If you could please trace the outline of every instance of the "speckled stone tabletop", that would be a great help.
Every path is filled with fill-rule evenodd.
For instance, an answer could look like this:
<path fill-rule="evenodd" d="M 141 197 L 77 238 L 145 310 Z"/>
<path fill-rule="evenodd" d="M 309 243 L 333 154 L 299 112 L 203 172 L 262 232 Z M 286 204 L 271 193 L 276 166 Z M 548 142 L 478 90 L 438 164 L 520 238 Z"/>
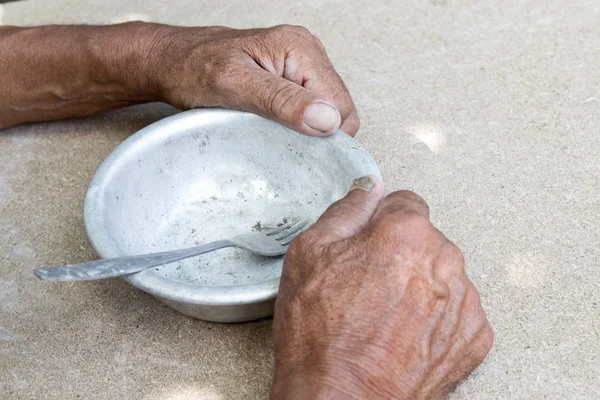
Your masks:
<path fill-rule="evenodd" d="M 164 0 L 42 1 L 27 0 L 0 5 L 0 24 L 31 25 L 54 23 L 105 23 L 139 19 L 186 25 L 227 25 L 240 28 L 290 23 L 307 26 L 324 41 L 333 62 L 353 93 L 363 121 L 358 137 L 380 165 L 388 190 L 405 188 L 417 191 L 431 204 L 433 222 L 465 251 L 468 274 L 481 291 L 483 303 L 496 333 L 495 345 L 485 363 L 451 395 L 451 399 L 568 399 L 599 398 L 600 377 L 600 5 L 597 1 L 437 0 L 380 2 L 307 0 L 302 2 Z M 83 119 L 23 126 L 0 132 L 0 399 L 247 399 L 267 397 L 272 371 L 271 321 L 267 320 L 237 325 L 219 325 L 186 318 L 118 279 L 76 284 L 41 284 L 30 271 L 37 266 L 80 262 L 95 257 L 83 231 L 82 204 L 88 181 L 105 156 L 126 137 L 150 123 L 176 112 L 168 106 L 152 104 Z"/>

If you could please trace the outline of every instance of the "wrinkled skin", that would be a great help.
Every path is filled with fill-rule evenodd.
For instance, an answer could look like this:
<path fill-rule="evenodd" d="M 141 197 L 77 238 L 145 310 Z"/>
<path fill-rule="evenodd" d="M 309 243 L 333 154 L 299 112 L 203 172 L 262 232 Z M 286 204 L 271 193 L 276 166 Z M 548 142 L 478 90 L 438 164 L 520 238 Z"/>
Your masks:
<path fill-rule="evenodd" d="M 286 256 L 274 320 L 274 341 L 276 357 L 276 368 L 272 397 L 277 399 L 318 398 L 342 398 L 437 399 L 445 397 L 455 386 L 481 363 L 491 348 L 493 333 L 482 308 L 478 292 L 465 274 L 464 261 L 461 251 L 430 223 L 428 206 L 418 195 L 407 191 L 395 192 L 383 198 L 382 183 L 378 181 L 370 191 L 354 188 L 346 198 L 330 207 L 317 223 L 293 242 Z"/>
<path fill-rule="evenodd" d="M 304 27 L 285 25 L 261 29 L 238 30 L 224 27 L 183 27 L 151 23 L 136 22 L 107 26 L 54 25 L 28 28 L 0 26 L 0 129 L 28 122 L 55 120 L 92 114 L 134 104 L 156 101 L 163 101 L 182 109 L 217 106 L 253 112 L 279 122 L 301 133 L 316 136 L 328 136 L 340 128 L 354 137 L 359 128 L 359 118 L 346 86 L 333 67 L 321 42 Z"/>
<path fill-rule="evenodd" d="M 318 136 L 331 133 L 340 128 L 354 137 L 359 128 L 359 119 L 348 90 L 332 65 L 320 40 L 305 28 L 298 26 L 282 25 L 264 29 L 236 30 L 224 27 L 203 28 L 198 34 L 185 28 L 158 35 L 159 40 L 169 44 L 159 46 L 164 52 L 159 58 L 162 65 L 155 67 L 154 71 L 163 71 L 160 80 L 161 92 L 165 101 L 184 109 L 208 106 L 221 106 L 249 111 L 265 116 L 303 133 Z M 303 117 L 307 108 L 317 102 L 327 103 L 337 108 L 339 116 L 321 129 L 314 129 L 306 124 Z"/>
<path fill-rule="evenodd" d="M 379 180 L 361 179 L 345 199 L 333 205 L 312 228 L 295 240 L 286 255 L 274 319 L 275 371 L 272 398 L 367 398 L 442 398 L 484 360 L 494 337 L 480 303 L 478 293 L 465 274 L 462 253 L 429 223 L 427 204 L 412 192 L 396 192 L 383 199 L 383 187 Z M 255 112 L 308 135 L 327 136 L 339 128 L 353 136 L 359 128 L 359 119 L 349 93 L 330 62 L 321 42 L 303 27 L 281 26 L 263 29 L 237 30 L 221 27 L 182 27 L 144 23 L 130 23 L 106 26 L 84 26 L 0 27 L 0 129 L 28 122 L 45 121 L 88 115 L 129 105 L 162 100 L 183 109 L 218 106 Z"/>

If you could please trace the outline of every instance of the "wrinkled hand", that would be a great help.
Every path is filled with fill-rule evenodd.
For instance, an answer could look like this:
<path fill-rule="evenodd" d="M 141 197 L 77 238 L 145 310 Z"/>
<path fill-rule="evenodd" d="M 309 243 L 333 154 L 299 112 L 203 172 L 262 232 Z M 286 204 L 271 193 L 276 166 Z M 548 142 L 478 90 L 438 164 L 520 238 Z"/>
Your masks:
<path fill-rule="evenodd" d="M 438 399 L 444 397 L 484 360 L 492 345 L 493 333 L 482 308 L 477 290 L 465 274 L 463 257 L 459 249 L 430 223 L 428 206 L 418 195 L 407 191 L 395 192 L 384 198 L 381 181 L 362 178 L 358 183 L 371 191 L 355 188 L 343 199 L 331 206 L 315 225 L 293 242 L 286 256 L 274 318 L 274 339 L 276 366 L 271 398 L 344 398 Z"/>
<path fill-rule="evenodd" d="M 359 120 L 354 104 L 342 80 L 333 67 L 321 42 L 305 28 L 296 26 L 280 26 L 264 29 L 237 30 L 223 27 L 191 28 L 164 26 L 153 37 L 150 54 L 155 62 L 149 69 L 153 75 L 151 79 L 159 90 L 162 100 L 182 109 L 219 106 L 253 112 L 277 121 L 295 130 L 309 135 L 320 136 L 331 134 L 340 128 L 354 137 L 359 127 Z"/>

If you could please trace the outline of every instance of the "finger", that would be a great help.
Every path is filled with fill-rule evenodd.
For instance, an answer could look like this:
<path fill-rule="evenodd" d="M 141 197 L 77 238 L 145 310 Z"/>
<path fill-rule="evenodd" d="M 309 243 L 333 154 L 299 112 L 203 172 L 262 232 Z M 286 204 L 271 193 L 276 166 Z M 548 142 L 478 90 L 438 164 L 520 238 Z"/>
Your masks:
<path fill-rule="evenodd" d="M 303 27 L 283 25 L 269 29 L 259 42 L 244 49 L 260 67 L 274 75 L 279 76 L 308 90 L 309 94 L 304 94 L 306 100 L 300 104 L 289 104 L 280 112 L 274 111 L 270 113 L 270 117 L 298 131 L 311 135 L 323 136 L 331 134 L 350 118 L 349 123 L 345 125 L 345 132 L 354 137 L 359 127 L 357 111 L 346 86 L 335 70 L 320 40 Z M 274 108 L 286 101 L 290 102 L 285 98 L 294 92 L 300 96 L 301 91 L 295 86 L 296 90 L 283 89 L 282 102 L 277 101 L 273 102 Z"/>
<path fill-rule="evenodd" d="M 429 219 L 429 208 L 426 202 L 418 195 L 411 191 L 404 190 L 391 193 L 382 200 L 372 220 L 376 223 L 392 216 L 399 216 L 413 214 Z"/>
<path fill-rule="evenodd" d="M 337 72 L 332 64 L 322 43 L 316 36 L 312 36 L 313 43 L 316 44 L 316 51 L 310 63 L 302 68 L 300 68 L 304 78 L 303 86 L 322 97 L 330 101 L 336 106 L 340 113 L 343 127 L 343 131 L 352 136 L 355 136 L 359 127 L 359 117 L 349 91 L 343 80 Z"/>
<path fill-rule="evenodd" d="M 297 131 L 312 136 L 326 136 L 335 132 L 341 124 L 341 117 L 339 112 L 333 104 L 317 94 L 295 83 L 257 67 L 247 70 L 240 86 L 232 88 L 232 93 L 229 97 L 237 108 L 255 113 L 276 121 Z"/>
<path fill-rule="evenodd" d="M 360 126 L 360 121 L 358 115 L 356 111 L 354 111 L 344 120 L 343 121 L 341 126 L 340 129 L 341 130 L 351 136 L 354 137 L 358 131 Z"/>
<path fill-rule="evenodd" d="M 357 111 L 349 93 L 340 77 L 331 66 L 330 68 L 325 68 L 313 73 L 310 70 L 306 75 L 315 77 L 305 81 L 304 86 L 312 92 L 329 101 L 337 107 L 341 116 L 342 124 L 348 122 L 345 127 L 345 132 L 352 136 L 356 135 L 359 126 L 358 121 L 359 120 Z"/>
<path fill-rule="evenodd" d="M 370 221 L 376 209 L 384 194 L 383 184 L 379 178 L 372 176 L 367 176 L 353 180 L 353 184 L 348 194 L 343 198 L 330 206 L 309 230 L 327 238 L 332 241 L 338 241 L 352 236 L 359 233 Z"/>
<path fill-rule="evenodd" d="M 306 78 L 303 84 L 303 86 L 316 95 L 329 101 L 334 104 L 340 113 L 342 124 L 348 122 L 345 127 L 345 132 L 354 137 L 359 127 L 358 120 L 359 120 L 357 111 L 350 95 L 344 83 L 327 59 L 327 63 L 314 63 L 303 71 Z"/>
<path fill-rule="evenodd" d="M 467 288 L 463 302 L 457 330 L 451 339 L 451 346 L 443 361 L 431 372 L 429 382 L 445 383 L 444 390 L 449 390 L 473 371 L 483 362 L 492 347 L 494 334 L 482 308 L 478 292 L 471 283 L 467 282 Z"/>

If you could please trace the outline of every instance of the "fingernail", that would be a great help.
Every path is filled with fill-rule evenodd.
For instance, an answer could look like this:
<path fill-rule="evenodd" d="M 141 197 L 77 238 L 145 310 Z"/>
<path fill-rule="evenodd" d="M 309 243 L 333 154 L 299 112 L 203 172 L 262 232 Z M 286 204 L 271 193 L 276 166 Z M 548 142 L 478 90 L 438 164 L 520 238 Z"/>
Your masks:
<path fill-rule="evenodd" d="M 375 184 L 375 180 L 370 176 L 364 176 L 353 180 L 352 186 L 349 191 L 356 189 L 361 189 L 366 191 L 370 191 L 374 186 Z"/>
<path fill-rule="evenodd" d="M 310 127 L 314 129 L 325 133 L 329 132 L 338 124 L 339 114 L 336 108 L 328 104 L 321 102 L 316 102 L 307 108 L 304 114 L 304 122 Z"/>

